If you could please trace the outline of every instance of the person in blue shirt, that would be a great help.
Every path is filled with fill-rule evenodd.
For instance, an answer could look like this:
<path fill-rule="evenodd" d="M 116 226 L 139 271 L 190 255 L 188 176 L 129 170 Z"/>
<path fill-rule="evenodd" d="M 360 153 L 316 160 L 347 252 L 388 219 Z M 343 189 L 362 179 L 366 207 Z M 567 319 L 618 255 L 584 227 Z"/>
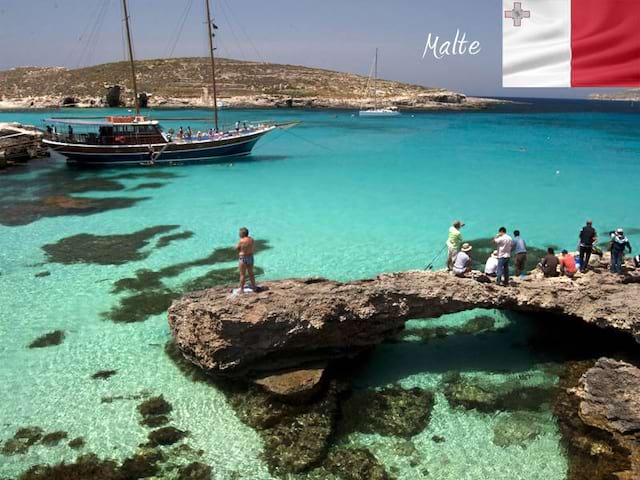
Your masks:
<path fill-rule="evenodd" d="M 622 274 L 622 264 L 624 260 L 624 253 L 627 248 L 630 254 L 633 251 L 629 241 L 624 234 L 623 229 L 619 228 L 614 232 L 610 232 L 611 238 L 611 259 L 610 272 L 615 273 Z"/>
<path fill-rule="evenodd" d="M 515 255 L 515 275 L 518 276 L 524 272 L 526 263 L 527 255 L 526 243 L 524 239 L 520 236 L 520 230 L 516 230 L 512 233 L 514 234 L 513 241 L 513 247 Z"/>

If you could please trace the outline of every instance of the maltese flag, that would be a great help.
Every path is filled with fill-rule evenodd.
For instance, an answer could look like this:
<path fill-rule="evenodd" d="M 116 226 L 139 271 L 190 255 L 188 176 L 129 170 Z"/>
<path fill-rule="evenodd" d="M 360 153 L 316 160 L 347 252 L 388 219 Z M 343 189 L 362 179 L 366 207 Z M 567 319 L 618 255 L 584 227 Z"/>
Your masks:
<path fill-rule="evenodd" d="M 523 0 L 519 1 L 503 0 L 503 87 L 640 87 L 640 0 Z"/>

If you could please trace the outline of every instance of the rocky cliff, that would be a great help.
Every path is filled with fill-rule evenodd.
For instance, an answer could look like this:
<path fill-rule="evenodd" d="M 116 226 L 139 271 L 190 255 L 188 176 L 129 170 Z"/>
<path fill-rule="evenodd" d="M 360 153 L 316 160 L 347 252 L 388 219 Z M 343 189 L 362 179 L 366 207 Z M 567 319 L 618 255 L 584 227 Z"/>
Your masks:
<path fill-rule="evenodd" d="M 367 77 L 346 73 L 300 66 L 222 59 L 217 59 L 219 98 L 228 107 L 306 107 L 329 108 L 358 108 L 372 104 L 372 98 L 365 98 Z M 129 65 L 126 61 L 76 69 L 68 69 L 60 67 L 21 67 L 0 72 L 0 108 L 52 107 L 65 106 L 104 106 L 108 87 L 115 85 L 123 86 L 122 100 L 131 105 L 131 86 Z M 210 68 L 207 58 L 148 59 L 136 62 L 139 90 L 149 94 L 149 106 L 183 107 L 188 106 L 203 107 L 213 105 L 210 87 Z M 403 108 L 426 109 L 478 109 L 497 103 L 495 100 L 468 98 L 464 95 L 439 88 L 431 88 L 380 79 L 378 83 L 378 95 L 381 102 Z"/>
<path fill-rule="evenodd" d="M 372 279 L 341 283 L 320 279 L 295 279 L 265 283 L 266 291 L 260 294 L 230 296 L 228 289 L 220 288 L 191 293 L 173 303 L 169 310 L 169 323 L 172 335 L 184 355 L 197 365 L 212 374 L 235 375 L 288 368 L 297 368 L 310 362 L 351 356 L 378 343 L 402 329 L 406 320 L 414 318 L 427 318 L 479 307 L 550 313 L 578 318 L 601 327 L 611 328 L 627 333 L 640 341 L 640 312 L 638 308 L 640 285 L 633 276 L 624 277 L 590 271 L 576 279 L 529 277 L 516 281 L 510 287 L 498 287 L 484 275 L 474 273 L 466 278 L 458 278 L 445 272 L 410 271 L 400 273 L 384 274 Z"/>

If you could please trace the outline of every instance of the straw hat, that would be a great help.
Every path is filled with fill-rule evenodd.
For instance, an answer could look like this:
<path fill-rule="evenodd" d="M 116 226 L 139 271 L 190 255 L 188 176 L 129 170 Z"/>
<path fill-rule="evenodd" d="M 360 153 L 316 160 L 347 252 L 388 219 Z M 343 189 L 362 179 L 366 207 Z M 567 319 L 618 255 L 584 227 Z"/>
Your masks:
<path fill-rule="evenodd" d="M 624 233 L 622 228 L 618 228 L 616 231 L 617 234 L 622 234 Z"/>
<path fill-rule="evenodd" d="M 464 243 L 461 248 L 462 253 L 463 252 L 467 252 L 471 251 L 473 247 L 468 243 Z"/>
<path fill-rule="evenodd" d="M 498 251 L 496 250 L 494 250 L 491 255 L 492 256 L 497 257 L 498 253 Z"/>

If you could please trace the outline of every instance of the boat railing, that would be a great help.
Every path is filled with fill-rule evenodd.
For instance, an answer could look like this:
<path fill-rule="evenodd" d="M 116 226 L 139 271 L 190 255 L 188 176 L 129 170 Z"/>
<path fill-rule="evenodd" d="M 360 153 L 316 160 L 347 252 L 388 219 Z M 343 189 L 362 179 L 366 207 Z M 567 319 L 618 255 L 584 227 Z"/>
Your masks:
<path fill-rule="evenodd" d="M 97 133 L 52 133 L 45 133 L 45 139 L 63 143 L 97 145 L 128 145 L 137 144 L 144 145 L 162 143 L 166 143 L 166 140 L 160 135 L 156 133 L 144 134 L 112 135 L 101 135 Z"/>

